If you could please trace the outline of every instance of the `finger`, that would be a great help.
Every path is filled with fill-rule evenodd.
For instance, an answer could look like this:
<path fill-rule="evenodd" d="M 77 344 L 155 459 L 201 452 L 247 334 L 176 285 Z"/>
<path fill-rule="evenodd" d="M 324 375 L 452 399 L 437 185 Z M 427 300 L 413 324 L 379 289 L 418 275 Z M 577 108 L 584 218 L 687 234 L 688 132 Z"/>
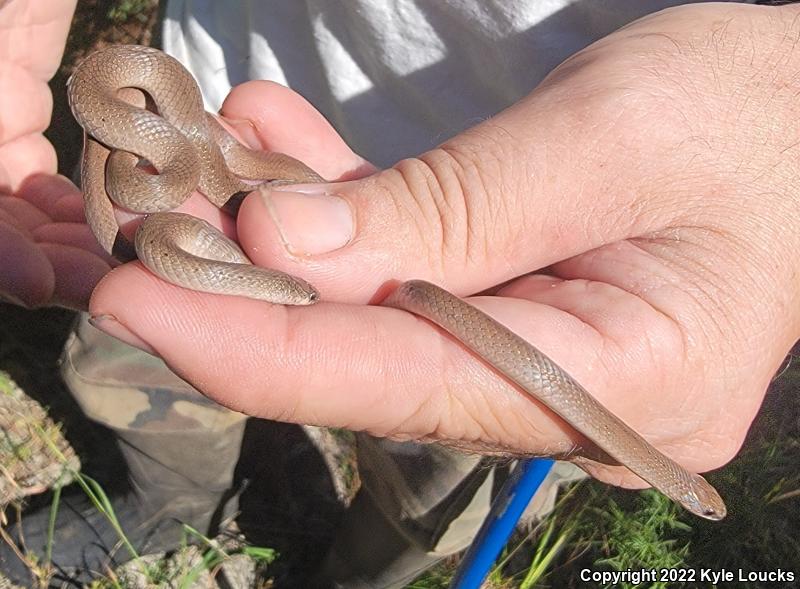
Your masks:
<path fill-rule="evenodd" d="M 83 250 L 99 258 L 109 265 L 115 264 L 115 259 L 107 253 L 97 241 L 90 228 L 84 223 L 45 223 L 34 229 L 31 235 L 34 240 L 40 244 L 62 245 Z"/>
<path fill-rule="evenodd" d="M 599 389 L 609 396 L 604 402 L 614 413 L 649 416 L 641 432 L 647 435 L 658 435 L 662 441 L 683 443 L 687 438 L 706 428 L 709 421 L 706 400 L 700 395 L 691 395 L 690 379 L 696 374 L 682 369 L 686 355 L 683 334 L 675 322 L 636 296 L 614 285 L 582 279 L 567 280 L 549 276 L 538 275 L 523 277 L 500 289 L 498 301 L 503 301 L 508 297 L 525 300 L 560 311 L 548 327 L 555 332 L 573 334 L 587 341 L 587 349 L 596 353 L 582 356 L 583 367 L 592 374 L 593 388 L 588 388 L 593 395 Z M 569 348 L 575 341 L 567 338 L 552 342 L 551 353 L 556 357 L 569 356 Z M 675 394 L 652 395 L 655 390 Z M 679 414 L 672 409 L 677 403 L 682 409 Z M 528 319 L 511 317 L 519 322 Z"/>
<path fill-rule="evenodd" d="M 55 277 L 55 281 L 51 303 L 68 308 L 79 310 L 86 310 L 93 290 L 102 277 L 110 271 L 111 267 L 107 261 L 85 249 L 68 245 L 47 243 L 42 243 L 40 247 L 52 266 Z"/>
<path fill-rule="evenodd" d="M 429 323 L 404 312 L 378 307 L 350 306 L 324 303 L 302 309 L 268 305 L 245 299 L 206 295 L 164 284 L 135 264 L 114 270 L 97 288 L 91 306 L 91 313 L 113 318 L 133 335 L 130 341 L 143 341 L 176 372 L 221 403 L 249 414 L 279 420 L 350 428 L 403 439 L 452 440 L 470 444 L 528 452 L 559 453 L 569 450 L 578 439 L 562 422 L 523 393 L 509 386 L 462 347 Z M 686 430 L 661 430 L 653 415 L 661 407 L 630 405 L 628 391 L 642 388 L 608 370 L 600 360 L 604 339 L 569 313 L 522 299 L 479 297 L 471 301 L 539 347 L 571 373 L 626 422 L 681 461 L 689 455 L 681 437 Z M 644 375 L 644 387 L 653 374 L 652 367 L 634 365 L 629 374 Z"/>
<path fill-rule="evenodd" d="M 41 80 L 48 80 L 54 75 L 58 67 L 70 26 L 71 16 L 75 10 L 75 0 L 54 0 L 45 4 L 36 3 L 32 4 L 12 2 L 4 2 L 0 14 L 0 29 L 4 31 L 4 55 L 8 62 L 18 64 Z"/>
<path fill-rule="evenodd" d="M 658 254 L 670 248 L 670 240 L 665 244 L 647 244 L 645 239 L 603 247 L 553 266 L 553 271 L 570 283 L 579 275 L 583 282 L 603 285 L 627 294 L 628 302 L 615 313 L 609 306 L 606 321 L 601 309 L 589 320 L 613 342 L 624 341 L 632 352 L 638 346 L 651 357 L 651 366 L 660 366 L 660 379 L 638 395 L 630 394 L 631 404 L 652 403 L 663 405 L 656 415 L 664 431 L 681 432 L 695 438 L 686 442 L 708 453 L 720 464 L 727 462 L 737 453 L 768 389 L 771 380 L 796 338 L 785 316 L 769 311 L 768 299 L 776 289 L 770 289 L 768 277 L 761 278 L 752 288 L 722 289 L 717 285 L 703 281 L 703 277 L 724 278 L 727 272 L 734 272 L 731 281 L 740 282 L 739 266 L 711 262 L 713 250 L 704 242 L 685 238 L 680 241 L 681 251 L 665 265 Z M 557 288 L 536 299 L 585 318 L 585 310 L 592 300 L 557 300 Z M 629 319 L 638 308 L 650 316 L 638 330 L 630 324 Z M 743 294 L 746 300 L 735 300 Z M 747 336 L 734 337 L 739 332 Z M 614 355 L 604 355 L 611 361 Z"/>
<path fill-rule="evenodd" d="M 82 195 L 76 186 L 64 176 L 52 174 L 36 174 L 27 178 L 19 188 L 15 195 L 31 204 L 49 216 L 53 221 L 76 222 L 84 222 Z"/>
<path fill-rule="evenodd" d="M 30 134 L 11 141 L 0 146 L 0 183 L 11 192 L 16 192 L 27 179 L 38 174 L 55 175 L 57 168 L 57 161 L 54 148 L 42 134 Z"/>
<path fill-rule="evenodd" d="M 152 277 L 138 263 L 117 268 L 99 284 L 90 306 L 93 315 L 111 316 L 152 347 L 176 372 L 196 383 L 203 382 L 203 390 L 220 390 L 218 401 L 251 414 L 306 423 L 334 424 L 384 435 L 396 432 L 413 437 L 431 435 L 435 416 L 414 417 L 426 403 L 441 409 L 442 398 L 437 394 L 432 401 L 428 392 L 435 386 L 441 393 L 442 366 L 454 363 L 461 367 L 468 356 L 458 347 L 443 346 L 444 339 L 427 324 L 401 312 L 383 308 L 320 304 L 307 309 L 308 313 L 298 314 L 296 309 L 260 303 L 246 299 L 206 295 L 168 285 Z M 192 350 L 186 344 L 188 337 L 198 338 L 198 324 L 191 325 L 199 315 L 204 316 L 202 331 L 216 335 Z M 447 376 L 457 376 L 454 387 L 483 369 L 473 361 L 465 370 L 445 369 Z M 210 373 L 224 369 L 228 377 L 241 368 L 246 370 L 223 387 L 216 386 L 224 378 L 221 373 L 209 381 Z M 311 376 L 301 367 L 314 356 L 317 368 Z M 209 372 L 191 364 L 202 356 L 207 367 L 214 366 Z M 462 400 L 470 396 L 473 386 L 465 387 Z M 473 381 L 487 381 L 486 375 Z"/>
<path fill-rule="evenodd" d="M 613 129 L 587 130 L 579 115 L 586 103 L 551 103 L 546 94 L 535 94 L 491 119 L 451 139 L 438 148 L 362 180 L 341 184 L 280 188 L 249 197 L 240 213 L 239 232 L 244 247 L 257 263 L 300 275 L 317 286 L 325 297 L 358 302 L 369 300 L 386 281 L 422 277 L 460 294 L 476 292 L 553 263 L 659 226 L 671 210 L 647 191 L 648 202 L 657 212 L 642 215 L 644 197 L 635 188 L 646 180 L 627 164 L 633 154 L 620 149 L 612 154 L 597 148 L 596 138 Z M 634 126 L 622 122 L 614 131 L 624 138 L 635 134 Z M 636 152 L 636 157 L 646 162 L 650 154 Z M 599 103 L 600 112 L 609 111 L 609 104 Z"/>
<path fill-rule="evenodd" d="M 5 211 L 0 206 L 0 222 L 3 222 L 10 226 L 14 228 L 27 238 L 32 240 L 32 235 L 30 231 L 23 225 L 19 222 L 17 218 L 10 213 Z"/>
<path fill-rule="evenodd" d="M 36 244 L 13 226 L 0 220 L 0 281 L 0 296 L 29 308 L 34 308 L 47 304 L 51 297 L 55 283 L 55 277 L 49 261 Z"/>
<path fill-rule="evenodd" d="M 51 217 L 54 221 L 63 222 L 86 223 L 83 196 L 78 192 L 63 195 L 63 197 L 57 200 L 48 211 Z"/>
<path fill-rule="evenodd" d="M 16 221 L 18 225 L 29 231 L 33 231 L 37 227 L 51 221 L 49 217 L 39 209 L 24 199 L 13 196 L 8 196 L 4 197 L 0 196 L 0 209 L 12 216 Z"/>
<path fill-rule="evenodd" d="M 52 96 L 43 80 L 33 77 L 30 71 L 18 64 L 11 61 L 4 60 L 0 65 L 0 83 L 7 91 L 0 93 L 0 144 L 8 143 L 20 137 L 33 133 L 39 133 L 44 130 L 52 112 Z"/>
<path fill-rule="evenodd" d="M 221 114 L 250 147 L 285 153 L 304 162 L 325 178 L 339 180 L 363 176 L 374 171 L 374 167 L 352 151 L 332 126 L 315 108 L 296 92 L 273 82 L 251 81 L 235 87 L 222 105 Z"/>

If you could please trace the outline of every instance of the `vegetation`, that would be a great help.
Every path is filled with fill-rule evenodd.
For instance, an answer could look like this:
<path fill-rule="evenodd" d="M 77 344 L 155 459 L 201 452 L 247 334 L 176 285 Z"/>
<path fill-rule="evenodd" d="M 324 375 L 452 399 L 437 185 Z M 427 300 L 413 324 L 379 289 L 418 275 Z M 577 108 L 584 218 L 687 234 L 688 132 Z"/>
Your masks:
<path fill-rule="evenodd" d="M 153 7 L 154 2 L 151 0 L 116 0 L 108 10 L 107 14 L 107 18 L 115 24 L 122 24 L 134 19 L 142 23 L 146 22 Z"/>

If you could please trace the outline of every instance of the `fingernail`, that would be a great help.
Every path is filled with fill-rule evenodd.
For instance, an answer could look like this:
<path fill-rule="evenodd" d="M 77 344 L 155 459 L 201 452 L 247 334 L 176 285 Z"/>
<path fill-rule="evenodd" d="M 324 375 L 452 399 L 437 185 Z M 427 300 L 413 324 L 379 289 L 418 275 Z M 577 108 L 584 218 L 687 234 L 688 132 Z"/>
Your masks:
<path fill-rule="evenodd" d="M 310 256 L 332 252 L 346 246 L 351 240 L 354 233 L 354 218 L 352 210 L 347 201 L 338 196 L 324 193 L 325 186 L 318 186 L 304 191 L 284 191 L 279 189 L 262 188 L 261 193 L 267 208 L 279 232 L 284 245 L 291 254 L 299 256 Z"/>
<path fill-rule="evenodd" d="M 241 141 L 247 146 L 253 149 L 264 149 L 264 147 L 253 122 L 247 119 L 234 119 L 222 116 L 224 121 L 236 134 Z"/>
<path fill-rule="evenodd" d="M 155 356 L 159 356 L 154 349 L 117 320 L 113 315 L 106 314 L 91 316 L 88 321 L 92 326 L 117 339 L 132 346 L 140 349 Z"/>

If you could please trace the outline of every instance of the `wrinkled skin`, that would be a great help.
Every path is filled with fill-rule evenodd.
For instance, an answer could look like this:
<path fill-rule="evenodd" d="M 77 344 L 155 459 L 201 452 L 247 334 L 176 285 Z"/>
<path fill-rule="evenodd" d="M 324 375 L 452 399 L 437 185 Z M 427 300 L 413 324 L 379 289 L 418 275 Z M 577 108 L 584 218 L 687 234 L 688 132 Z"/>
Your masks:
<path fill-rule="evenodd" d="M 236 233 L 253 262 L 301 276 L 320 289 L 324 303 L 297 309 L 187 291 L 161 282 L 135 262 L 114 270 L 96 287 L 90 308 L 101 328 L 164 358 L 175 371 L 221 403 L 250 414 L 273 419 L 346 427 L 401 439 L 437 440 L 457 446 L 495 452 L 560 452 L 578 442 L 551 415 L 500 381 L 451 340 L 421 319 L 395 310 L 365 305 L 385 295 L 393 279 L 424 278 L 463 295 L 503 286 L 471 301 L 540 347 L 639 432 L 692 471 L 703 471 L 723 465 L 737 452 L 775 370 L 798 336 L 800 152 L 800 101 L 796 99 L 800 8 L 715 4 L 683 7 L 652 15 L 618 31 L 569 59 L 529 96 L 497 116 L 444 143 L 440 148 L 379 172 L 351 151 L 319 114 L 299 96 L 274 84 L 254 82 L 235 88 L 222 110 L 246 142 L 297 156 L 326 177 L 350 182 L 250 195 L 235 226 L 197 196 L 184 208 Z M 641 483 L 610 466 L 592 473 L 604 480 L 632 487 Z M 521 276 L 547 266 L 547 274 Z M 0 277 L 20 271 L 12 264 Z"/>

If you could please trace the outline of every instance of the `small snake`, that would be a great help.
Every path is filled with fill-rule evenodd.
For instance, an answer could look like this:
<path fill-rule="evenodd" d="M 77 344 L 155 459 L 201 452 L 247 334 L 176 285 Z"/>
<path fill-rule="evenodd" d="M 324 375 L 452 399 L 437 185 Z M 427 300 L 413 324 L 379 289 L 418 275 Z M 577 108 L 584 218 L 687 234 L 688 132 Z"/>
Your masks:
<path fill-rule="evenodd" d="M 73 114 L 85 132 L 82 180 L 87 221 L 102 246 L 122 261 L 138 257 L 152 272 L 173 284 L 202 292 L 238 295 L 279 304 L 308 305 L 320 298 L 314 287 L 297 277 L 252 265 L 238 245 L 204 220 L 171 211 L 198 188 L 215 206 L 231 208 L 257 186 L 244 180 L 289 184 L 325 181 L 303 163 L 286 155 L 249 150 L 233 139 L 213 117 L 204 111 L 200 92 L 191 74 L 176 60 L 155 49 L 137 46 L 112 46 L 86 57 L 68 81 L 68 95 Z M 621 464 L 697 516 L 713 520 L 723 519 L 727 511 L 720 495 L 699 475 L 690 473 L 656 449 L 603 406 L 574 379 L 540 351 L 484 313 L 437 286 L 417 279 L 401 284 L 382 304 L 421 316 L 445 329 L 517 388 L 541 402 L 594 444 L 605 459 Z M 135 212 L 147 213 L 136 234 L 133 247 L 123 236 L 115 219 L 113 203 Z M 567 459 L 584 466 L 595 460 L 574 452 Z"/>

